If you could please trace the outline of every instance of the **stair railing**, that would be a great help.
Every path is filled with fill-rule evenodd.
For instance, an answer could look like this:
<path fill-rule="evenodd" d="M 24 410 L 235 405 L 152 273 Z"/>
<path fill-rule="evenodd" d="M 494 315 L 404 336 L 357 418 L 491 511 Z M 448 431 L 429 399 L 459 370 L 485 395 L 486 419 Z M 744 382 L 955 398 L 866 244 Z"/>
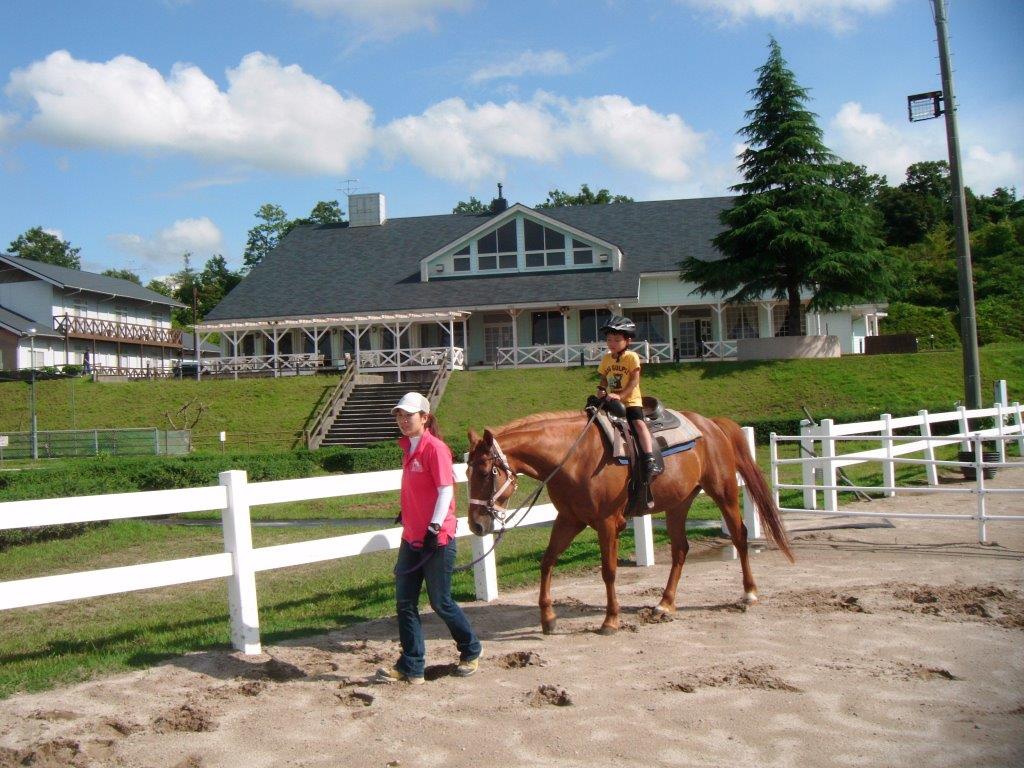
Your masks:
<path fill-rule="evenodd" d="M 427 394 L 427 398 L 430 404 L 431 412 L 434 412 L 442 397 L 452 371 L 450 352 L 446 349 L 442 356 L 437 372 L 434 377 Z"/>
<path fill-rule="evenodd" d="M 343 408 L 355 386 L 356 378 L 356 365 L 354 360 L 348 365 L 339 382 L 326 402 L 322 405 L 314 419 L 311 427 L 305 431 L 305 440 L 308 450 L 317 450 L 320 446 L 337 416 Z"/>

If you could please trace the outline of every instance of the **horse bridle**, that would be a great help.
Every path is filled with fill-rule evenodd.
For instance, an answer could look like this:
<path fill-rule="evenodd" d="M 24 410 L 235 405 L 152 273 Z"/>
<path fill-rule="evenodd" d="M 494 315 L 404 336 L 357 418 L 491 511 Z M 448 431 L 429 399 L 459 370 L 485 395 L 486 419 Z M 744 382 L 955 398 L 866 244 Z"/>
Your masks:
<path fill-rule="evenodd" d="M 485 500 L 469 498 L 470 504 L 482 507 L 493 520 L 504 524 L 507 508 L 497 503 L 499 498 L 503 496 L 507 488 L 511 487 L 510 497 L 514 494 L 518 486 L 516 475 L 509 465 L 508 460 L 496 440 L 492 438 L 489 456 L 492 460 L 489 498 Z M 499 469 L 506 475 L 504 481 L 499 487 L 497 486 Z"/>

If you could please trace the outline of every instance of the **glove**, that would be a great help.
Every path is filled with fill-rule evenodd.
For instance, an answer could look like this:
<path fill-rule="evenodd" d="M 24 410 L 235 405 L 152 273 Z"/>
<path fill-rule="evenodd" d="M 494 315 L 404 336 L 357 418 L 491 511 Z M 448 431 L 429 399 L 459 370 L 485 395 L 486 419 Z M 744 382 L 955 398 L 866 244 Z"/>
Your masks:
<path fill-rule="evenodd" d="M 393 525 L 402 525 L 402 516 L 400 511 L 396 516 L 393 521 Z"/>
<path fill-rule="evenodd" d="M 438 535 L 440 528 L 434 524 L 430 524 L 427 528 L 422 544 L 422 551 L 426 553 L 434 550 L 439 546 Z"/>

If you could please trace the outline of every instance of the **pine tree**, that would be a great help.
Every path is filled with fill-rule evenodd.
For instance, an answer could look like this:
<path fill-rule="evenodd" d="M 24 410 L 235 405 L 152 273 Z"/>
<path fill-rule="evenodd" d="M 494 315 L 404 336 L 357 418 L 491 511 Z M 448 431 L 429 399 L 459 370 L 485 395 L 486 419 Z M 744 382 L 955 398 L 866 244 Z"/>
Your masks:
<path fill-rule="evenodd" d="M 748 146 L 739 156 L 739 168 L 745 180 L 731 188 L 739 194 L 734 205 L 720 215 L 726 229 L 712 240 L 726 258 L 708 263 L 691 257 L 681 262 L 680 279 L 695 282 L 701 294 L 725 294 L 728 302 L 747 302 L 769 297 L 788 301 L 785 333 L 798 334 L 802 289 L 811 292 L 810 308 L 825 311 L 845 305 L 884 298 L 891 284 L 874 215 L 865 199 L 849 194 L 845 166 L 825 147 L 815 114 L 804 107 L 809 95 L 786 64 L 777 41 L 770 39 L 768 60 L 758 71 L 757 86 L 749 92 L 756 105 L 744 114 L 750 122 L 740 130 Z"/>

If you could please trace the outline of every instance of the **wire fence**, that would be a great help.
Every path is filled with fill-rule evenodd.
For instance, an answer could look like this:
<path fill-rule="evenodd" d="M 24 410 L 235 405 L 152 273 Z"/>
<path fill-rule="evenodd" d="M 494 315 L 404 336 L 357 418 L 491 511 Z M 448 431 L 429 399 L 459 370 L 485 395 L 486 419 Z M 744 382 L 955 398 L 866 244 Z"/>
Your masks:
<path fill-rule="evenodd" d="M 40 430 L 34 436 L 32 432 L 14 432 L 0 433 L 0 461 L 16 459 L 82 457 L 107 455 L 130 456 L 153 455 L 184 455 L 191 451 L 191 434 L 189 430 L 162 430 L 155 428 L 134 428 L 128 429 Z"/>

